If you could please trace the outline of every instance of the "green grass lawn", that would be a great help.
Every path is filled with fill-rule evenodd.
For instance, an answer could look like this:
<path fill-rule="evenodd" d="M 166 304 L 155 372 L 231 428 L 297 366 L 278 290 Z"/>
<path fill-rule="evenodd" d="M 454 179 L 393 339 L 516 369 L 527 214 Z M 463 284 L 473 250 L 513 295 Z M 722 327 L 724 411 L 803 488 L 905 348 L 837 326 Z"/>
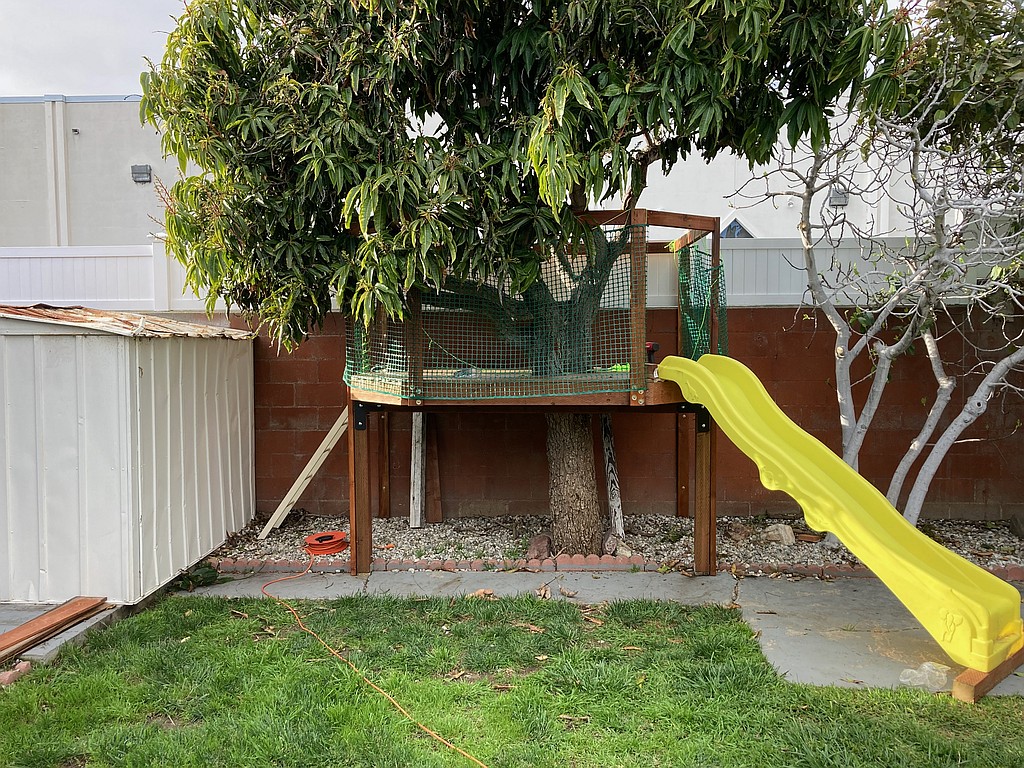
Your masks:
<path fill-rule="evenodd" d="M 793 766 L 849 768 L 853 766 L 1024 766 L 1024 698 L 988 698 L 975 707 L 913 690 L 871 691 L 811 687 L 786 683 L 770 668 L 737 611 L 716 607 L 686 607 L 660 602 L 621 602 L 584 611 L 570 602 L 520 598 L 499 600 L 354 598 L 297 604 L 309 624 L 408 708 L 415 717 L 494 768 L 645 766 Z M 55 665 L 40 668 L 0 694 L 0 764 L 17 766 L 470 766 L 467 760 L 424 735 L 307 634 L 300 632 L 289 614 L 271 601 L 168 597 L 153 608 L 92 636 L 84 648 L 67 650 Z"/>

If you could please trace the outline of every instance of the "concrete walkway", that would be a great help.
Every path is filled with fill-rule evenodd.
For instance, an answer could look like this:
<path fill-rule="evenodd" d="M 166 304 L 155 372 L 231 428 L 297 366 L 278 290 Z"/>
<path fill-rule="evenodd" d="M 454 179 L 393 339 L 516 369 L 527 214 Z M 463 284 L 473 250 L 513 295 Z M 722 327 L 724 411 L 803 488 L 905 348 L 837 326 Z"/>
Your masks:
<path fill-rule="evenodd" d="M 871 578 L 842 578 L 827 582 L 811 578 L 735 578 L 729 574 L 691 578 L 678 573 L 624 572 L 492 572 L 398 571 L 355 577 L 342 573 L 313 573 L 270 586 L 270 593 L 286 599 L 328 599 L 353 595 L 429 596 L 470 594 L 480 589 L 491 590 L 497 597 L 530 593 L 547 584 L 552 598 L 583 604 L 644 598 L 672 600 L 691 605 L 708 603 L 739 606 L 744 619 L 752 627 L 769 662 L 791 682 L 852 687 L 895 687 L 902 671 L 929 661 L 950 665 L 946 689 L 962 668 L 953 664 L 918 623 L 878 580 Z M 21 656 L 32 661 L 50 661 L 65 642 L 81 643 L 87 630 L 104 625 L 129 613 L 133 608 L 121 605 L 89 619 Z M 260 597 L 263 584 L 284 574 L 264 573 L 234 579 L 196 590 L 194 594 L 228 597 Z M 0 632 L 6 631 L 53 607 L 0 603 Z M 1024 669 L 1004 680 L 990 695 L 1024 695 Z"/>
<path fill-rule="evenodd" d="M 328 599 L 357 594 L 407 596 L 460 595 L 487 588 L 499 597 L 532 592 L 547 583 L 552 599 L 567 600 L 562 591 L 577 593 L 572 602 L 591 603 L 642 598 L 671 600 L 693 605 L 709 603 L 738 606 L 755 633 L 769 662 L 791 682 L 852 687 L 896 687 L 902 671 L 930 661 L 950 666 L 946 690 L 963 667 L 956 666 L 880 581 L 872 578 L 845 578 L 828 582 L 812 579 L 734 577 L 726 574 L 709 577 L 688 578 L 680 574 L 610 572 L 508 573 L 484 572 L 401 571 L 377 572 L 359 578 L 344 574 L 310 574 L 269 587 L 271 594 L 287 599 Z M 195 593 L 240 598 L 259 596 L 262 585 L 278 575 L 264 573 L 198 589 Z M 1002 682 L 990 695 L 1024 695 L 1024 668 Z"/>

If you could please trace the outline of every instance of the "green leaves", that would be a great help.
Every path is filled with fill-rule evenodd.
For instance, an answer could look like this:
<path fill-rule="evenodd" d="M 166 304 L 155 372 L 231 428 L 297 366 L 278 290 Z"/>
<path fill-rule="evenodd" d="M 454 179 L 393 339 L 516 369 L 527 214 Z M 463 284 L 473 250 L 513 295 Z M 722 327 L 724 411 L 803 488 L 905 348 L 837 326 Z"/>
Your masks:
<path fill-rule="evenodd" d="M 1018 107 L 1024 92 L 1024 8 L 1019 2 L 1007 3 L 1000 0 L 932 0 L 915 21 L 914 42 L 902 63 L 903 71 L 898 92 L 890 85 L 885 99 L 877 99 L 870 104 L 895 117 L 915 116 L 925 108 L 926 124 L 939 133 L 952 149 L 975 146 L 980 137 L 1002 131 L 1004 127 L 1015 133 L 1020 122 Z M 885 56 L 891 56 L 895 43 L 886 42 Z M 1005 144 L 997 150 L 1005 153 L 1010 147 Z"/>
<path fill-rule="evenodd" d="M 864 32 L 865 14 L 874 19 L 881 0 L 816 3 L 766 0 L 558 0 L 551 2 L 329 0 L 193 0 L 172 32 L 162 61 L 142 77 L 142 116 L 161 130 L 165 152 L 176 158 L 187 177 L 169 191 L 168 248 L 184 263 L 194 287 L 256 316 L 286 342 L 297 341 L 327 313 L 333 295 L 347 313 L 367 320 L 380 310 L 400 314 L 404 292 L 416 286 L 438 286 L 449 280 L 503 280 L 523 291 L 539 273 L 545 247 L 565 238 L 572 206 L 626 192 L 633 205 L 655 161 L 667 167 L 696 148 L 709 157 L 726 148 L 762 162 L 783 125 L 791 137 L 827 137 L 826 108 L 863 75 L 865 57 L 892 56 L 886 36 Z"/>

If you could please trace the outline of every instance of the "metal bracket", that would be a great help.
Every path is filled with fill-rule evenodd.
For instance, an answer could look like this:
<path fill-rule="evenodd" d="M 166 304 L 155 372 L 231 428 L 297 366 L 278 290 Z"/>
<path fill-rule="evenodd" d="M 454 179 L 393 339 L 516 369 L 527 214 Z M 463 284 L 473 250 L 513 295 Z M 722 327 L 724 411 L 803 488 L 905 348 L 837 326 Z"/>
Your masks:
<path fill-rule="evenodd" d="M 352 401 L 353 421 L 353 427 L 357 430 L 362 431 L 368 429 L 369 414 L 373 411 L 381 410 L 383 405 L 375 403 L 369 403 L 361 401 Z"/>
<path fill-rule="evenodd" d="M 700 406 L 694 410 L 696 418 L 696 431 L 699 433 L 706 433 L 710 431 L 711 427 L 711 416 L 707 408 Z"/>

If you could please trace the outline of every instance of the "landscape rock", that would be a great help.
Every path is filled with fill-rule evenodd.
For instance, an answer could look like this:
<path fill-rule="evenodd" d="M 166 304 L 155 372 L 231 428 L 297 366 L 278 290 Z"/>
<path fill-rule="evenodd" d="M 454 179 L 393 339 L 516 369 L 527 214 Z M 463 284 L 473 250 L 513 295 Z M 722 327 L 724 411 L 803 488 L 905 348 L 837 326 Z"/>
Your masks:
<path fill-rule="evenodd" d="M 0 674 L 0 687 L 11 685 L 30 671 L 32 667 L 31 663 L 27 661 L 20 661 L 11 669 Z"/>
<path fill-rule="evenodd" d="M 552 557 L 552 541 L 550 536 L 546 534 L 539 534 L 531 538 L 528 545 L 526 556 L 527 560 L 537 559 L 542 560 Z"/>
<path fill-rule="evenodd" d="M 1009 519 L 1009 530 L 1020 539 L 1024 541 L 1024 513 L 1018 513 Z"/>
<path fill-rule="evenodd" d="M 395 516 L 372 520 L 374 553 L 381 563 L 413 560 L 451 564 L 447 568 L 463 570 L 469 562 L 523 560 L 525 547 L 532 537 L 550 532 L 547 516 L 504 516 L 458 517 L 412 530 L 406 516 Z M 828 539 L 820 542 L 801 542 L 789 547 L 764 539 L 763 530 L 775 523 L 795 524 L 792 518 L 722 517 L 718 521 L 718 554 L 720 563 L 770 563 L 814 567 L 845 567 L 857 565 L 857 560 L 844 546 L 828 547 Z M 971 561 L 993 569 L 1010 569 L 1007 574 L 1019 574 L 1024 566 L 1024 540 L 1013 534 L 1007 521 L 932 520 L 930 524 L 951 550 Z M 255 569 L 263 562 L 295 562 L 302 568 L 309 560 L 303 548 L 306 535 L 345 527 L 338 517 L 311 517 L 275 530 L 264 540 L 257 539 L 262 526 L 256 520 L 242 533 L 233 537 L 214 554 L 228 564 L 242 562 Z M 627 515 L 625 539 L 634 556 L 658 563 L 676 561 L 691 569 L 693 561 L 693 519 L 666 515 Z M 737 542 L 726 533 L 734 522 L 751 528 L 751 535 Z M 317 563 L 332 561 L 337 556 L 318 556 Z M 1024 581 L 1020 575 L 1005 578 Z M 616 556 L 626 557 L 620 548 Z"/>
<path fill-rule="evenodd" d="M 610 532 L 606 532 L 602 540 L 602 550 L 604 554 L 611 555 L 615 555 L 620 544 L 620 539 L 614 533 Z"/>
<path fill-rule="evenodd" d="M 751 527 L 739 521 L 734 520 L 728 523 L 725 530 L 726 536 L 733 541 L 738 542 L 744 541 L 749 538 L 752 533 Z"/>
<path fill-rule="evenodd" d="M 793 546 L 796 542 L 794 531 L 790 525 L 783 523 L 776 523 L 766 528 L 763 535 L 766 541 L 778 542 L 784 546 Z"/>

